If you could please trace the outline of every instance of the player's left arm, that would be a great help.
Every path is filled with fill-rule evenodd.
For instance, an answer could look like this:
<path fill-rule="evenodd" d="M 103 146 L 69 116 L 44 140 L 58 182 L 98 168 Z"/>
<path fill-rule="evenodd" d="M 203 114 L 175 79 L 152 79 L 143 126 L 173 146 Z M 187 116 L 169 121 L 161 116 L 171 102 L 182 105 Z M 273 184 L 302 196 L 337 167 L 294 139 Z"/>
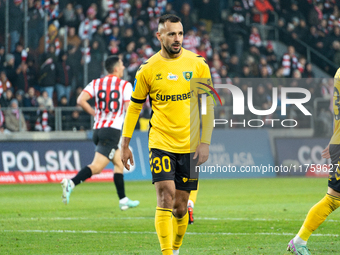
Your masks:
<path fill-rule="evenodd" d="M 202 134 L 200 143 L 196 149 L 195 156 L 194 154 L 194 159 L 196 159 L 198 155 L 199 157 L 197 165 L 200 165 L 207 161 L 209 156 L 209 146 L 211 141 L 211 137 L 213 129 L 214 113 L 214 106 L 213 101 L 211 97 L 207 97 L 207 113 L 206 115 L 202 115 Z"/>
<path fill-rule="evenodd" d="M 90 114 L 90 115 L 95 116 L 95 111 L 88 102 L 89 99 L 91 99 L 91 95 L 86 91 L 83 90 L 79 96 L 78 96 L 77 100 L 77 104 L 83 108 L 83 110 Z"/>
<path fill-rule="evenodd" d="M 214 115 L 214 104 L 213 100 L 210 96 L 206 98 L 207 110 L 207 111 L 206 115 L 202 115 L 202 130 L 201 143 L 203 143 L 210 144 L 211 140 L 212 133 L 213 129 Z"/>
<path fill-rule="evenodd" d="M 202 115 L 202 134 L 200 143 L 196 149 L 195 155 L 194 156 L 194 160 L 198 155 L 199 157 L 197 165 L 198 164 L 199 165 L 207 161 L 207 160 L 209 156 L 209 145 L 210 145 L 213 128 L 214 114 L 214 106 L 213 99 L 209 96 L 207 97 L 206 98 L 206 115 Z M 209 68 L 205 61 L 200 59 L 200 65 L 201 63 L 200 71 L 201 69 L 200 78 L 205 78 L 208 82 L 208 79 L 212 80 Z"/>

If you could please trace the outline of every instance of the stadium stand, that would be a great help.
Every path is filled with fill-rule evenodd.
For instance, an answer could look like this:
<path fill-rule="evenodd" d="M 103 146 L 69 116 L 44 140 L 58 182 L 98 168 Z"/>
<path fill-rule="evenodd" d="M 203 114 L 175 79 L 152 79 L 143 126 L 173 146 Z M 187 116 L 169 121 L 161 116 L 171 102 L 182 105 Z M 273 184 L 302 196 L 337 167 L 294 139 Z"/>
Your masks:
<path fill-rule="evenodd" d="M 329 133 L 323 123 L 327 123 L 331 117 L 329 106 L 333 84 L 324 78 L 333 76 L 340 63 L 340 26 L 339 1 L 331 0 L 322 1 L 318 0 L 237 0 L 233 1 L 207 0 L 147 0 L 57 1 L 28 0 L 26 9 L 22 0 L 9 1 L 6 9 L 6 0 L 0 0 L 0 87 L 1 105 L 5 110 L 10 100 L 5 90 L 11 90 L 16 98 L 18 91 L 20 109 L 24 114 L 28 131 L 71 130 L 91 129 L 91 118 L 78 109 L 65 107 L 76 107 L 76 96 L 90 80 L 104 75 L 103 61 L 109 54 L 120 54 L 126 67 L 125 79 L 133 83 L 134 76 L 140 64 L 161 48 L 155 35 L 158 16 L 167 13 L 174 13 L 181 17 L 185 32 L 183 47 L 195 52 L 205 57 L 210 67 L 214 83 L 233 83 L 246 91 L 247 86 L 256 86 L 254 93 L 254 104 L 261 109 L 267 109 L 271 104 L 273 87 L 301 85 L 312 93 L 312 101 L 309 108 L 317 112 L 312 121 L 305 119 L 299 127 L 314 127 L 324 129 L 323 134 Z M 221 118 L 229 114 L 232 103 L 229 91 L 218 91 L 223 97 L 224 107 L 217 107 L 217 115 Z M 150 110 L 146 104 L 142 118 L 149 118 Z M 254 84 L 250 81 L 259 77 L 267 82 Z M 278 78 L 291 78 L 283 83 L 277 83 Z M 6 41 L 6 21 L 8 25 L 9 40 Z M 5 131 L 6 118 L 0 122 Z M 23 20 L 26 15 L 28 20 L 26 28 Z M 316 73 L 326 75 L 317 77 Z M 47 91 L 47 98 L 42 92 Z"/>

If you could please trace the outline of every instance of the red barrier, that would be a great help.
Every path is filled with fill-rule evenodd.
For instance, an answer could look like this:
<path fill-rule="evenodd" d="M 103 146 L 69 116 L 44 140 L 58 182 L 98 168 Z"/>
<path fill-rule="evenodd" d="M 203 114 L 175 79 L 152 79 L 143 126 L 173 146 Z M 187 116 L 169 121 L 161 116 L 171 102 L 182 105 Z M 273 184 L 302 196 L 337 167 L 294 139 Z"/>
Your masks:
<path fill-rule="evenodd" d="M 329 172 L 330 166 L 331 165 L 325 164 L 311 164 L 307 171 L 306 176 L 311 177 L 328 177 L 329 175 L 328 170 Z"/>
<path fill-rule="evenodd" d="M 13 171 L 15 172 L 3 173 L 0 172 L 0 184 L 6 184 L 29 183 L 58 183 L 62 181 L 62 179 L 66 178 L 71 179 L 79 172 L 75 171 L 68 171 L 46 172 L 40 172 L 42 173 L 36 172 L 25 173 L 18 171 Z M 104 182 L 113 180 L 113 170 L 103 170 L 100 174 L 92 176 L 87 182 Z"/>

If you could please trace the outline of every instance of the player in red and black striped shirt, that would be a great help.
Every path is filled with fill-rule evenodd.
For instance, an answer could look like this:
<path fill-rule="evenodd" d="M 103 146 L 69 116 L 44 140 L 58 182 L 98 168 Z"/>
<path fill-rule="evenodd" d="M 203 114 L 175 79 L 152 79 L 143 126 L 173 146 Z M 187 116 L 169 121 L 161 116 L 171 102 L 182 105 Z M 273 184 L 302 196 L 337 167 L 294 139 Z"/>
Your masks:
<path fill-rule="evenodd" d="M 136 207 L 140 201 L 133 201 L 125 196 L 123 173 L 124 167 L 120 158 L 120 151 L 118 147 L 124 116 L 130 100 L 132 91 L 132 85 L 127 81 L 120 79 L 123 75 L 124 67 L 122 60 L 116 55 L 107 58 L 105 62 L 105 67 L 109 75 L 102 78 L 93 80 L 89 83 L 78 97 L 77 102 L 83 109 L 95 118 L 93 137 L 93 140 L 96 146 L 95 154 L 92 163 L 80 170 L 78 174 L 70 180 L 65 178 L 62 182 L 63 194 L 63 203 L 68 204 L 70 195 L 74 187 L 89 178 L 95 174 L 99 174 L 111 160 L 114 165 L 114 182 L 116 186 L 118 195 L 120 200 L 119 205 L 123 211 L 131 207 Z M 88 102 L 91 98 L 95 98 L 95 108 L 94 110 Z"/>

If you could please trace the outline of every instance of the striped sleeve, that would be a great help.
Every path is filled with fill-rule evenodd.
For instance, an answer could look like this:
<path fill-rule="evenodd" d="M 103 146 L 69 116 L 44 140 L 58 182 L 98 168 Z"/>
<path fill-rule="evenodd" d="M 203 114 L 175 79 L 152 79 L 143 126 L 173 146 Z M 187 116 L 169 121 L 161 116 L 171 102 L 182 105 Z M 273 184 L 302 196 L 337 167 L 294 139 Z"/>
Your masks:
<path fill-rule="evenodd" d="M 84 91 L 88 93 L 92 98 L 95 96 L 94 81 L 91 81 L 84 89 Z"/>
<path fill-rule="evenodd" d="M 128 83 L 124 84 L 123 91 L 123 100 L 124 102 L 129 101 L 130 101 L 130 100 L 132 93 L 132 86 L 130 82 L 126 82 Z"/>

